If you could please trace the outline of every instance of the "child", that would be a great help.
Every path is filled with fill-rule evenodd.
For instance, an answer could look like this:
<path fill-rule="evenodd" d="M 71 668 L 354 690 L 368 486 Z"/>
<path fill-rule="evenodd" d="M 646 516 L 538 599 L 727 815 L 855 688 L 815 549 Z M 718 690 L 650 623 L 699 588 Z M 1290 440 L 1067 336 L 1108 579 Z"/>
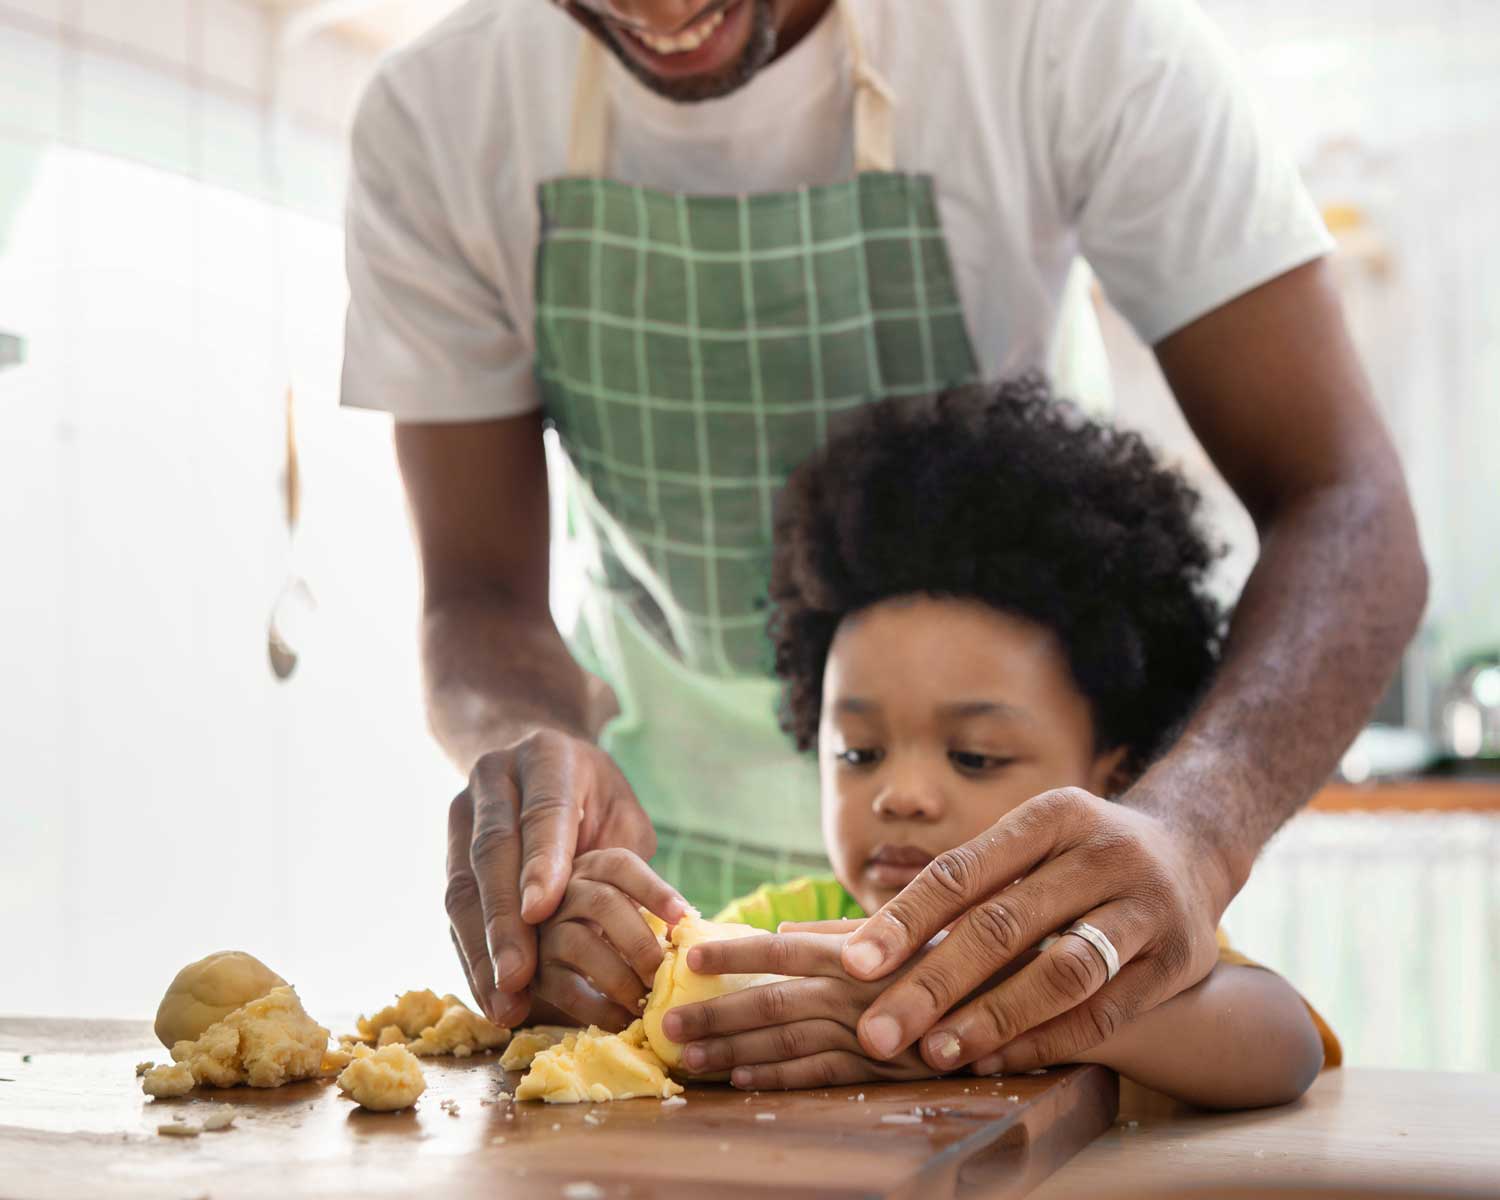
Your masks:
<path fill-rule="evenodd" d="M 1223 614 L 1203 589 L 1213 555 L 1194 523 L 1198 496 L 1135 436 L 1089 422 L 1051 397 L 1039 377 L 1027 377 L 996 389 L 966 388 L 923 400 L 888 401 L 857 410 L 790 480 L 779 505 L 772 576 L 772 633 L 778 675 L 787 683 L 784 723 L 800 749 L 819 753 L 825 841 L 837 878 L 763 887 L 717 916 L 765 928 L 874 913 L 939 853 L 968 841 L 1031 797 L 1067 786 L 1115 797 L 1163 750 L 1203 689 L 1216 663 Z M 804 977 L 674 1011 L 665 1024 L 693 1071 L 732 1071 L 734 1085 L 749 1088 L 822 1086 L 936 1074 L 912 1048 L 885 1062 L 866 1057 L 854 1033 L 860 1013 L 895 978 L 857 982 L 839 964 L 843 933 L 812 930 L 698 947 L 688 959 L 695 970 L 780 972 Z M 1209 1107 L 1246 1107 L 1294 1100 L 1338 1053 L 1337 1042 L 1287 983 L 1226 949 L 1205 981 L 1146 1013 L 1083 1056 L 1171 1095 Z M 611 957 L 617 938 L 596 915 L 587 954 L 558 919 L 599 903 L 600 875 L 618 876 L 620 909 L 647 898 L 642 864 L 601 869 L 583 860 L 580 897 L 542 930 L 542 960 L 561 945 L 628 1020 L 636 994 L 621 957 L 649 987 L 652 954 L 618 912 L 607 920 L 637 944 Z M 990 984 L 1024 967 L 1035 952 L 999 971 Z"/>

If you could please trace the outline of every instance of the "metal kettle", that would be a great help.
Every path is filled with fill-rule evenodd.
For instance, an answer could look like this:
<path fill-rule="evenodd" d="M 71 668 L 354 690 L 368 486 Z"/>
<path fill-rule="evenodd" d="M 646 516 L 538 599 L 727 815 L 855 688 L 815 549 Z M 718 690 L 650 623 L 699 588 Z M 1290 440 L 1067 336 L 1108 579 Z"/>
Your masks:
<path fill-rule="evenodd" d="M 1440 707 L 1442 740 L 1449 755 L 1457 759 L 1500 758 L 1500 651 L 1470 659 L 1444 691 Z"/>

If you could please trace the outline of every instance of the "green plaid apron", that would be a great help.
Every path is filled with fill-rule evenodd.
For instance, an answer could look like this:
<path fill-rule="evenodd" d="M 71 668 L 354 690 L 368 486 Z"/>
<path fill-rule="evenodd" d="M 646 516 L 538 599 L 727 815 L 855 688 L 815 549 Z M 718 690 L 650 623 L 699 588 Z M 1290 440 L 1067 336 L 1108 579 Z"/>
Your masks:
<path fill-rule="evenodd" d="M 816 762 L 797 755 L 777 725 L 766 603 L 774 502 L 786 475 L 824 439 L 840 414 L 883 396 L 926 393 L 977 376 L 929 178 L 890 170 L 889 92 L 866 64 L 847 0 L 841 5 L 855 71 L 856 178 L 831 186 L 743 196 L 685 196 L 604 180 L 603 56 L 595 38 L 584 38 L 569 177 L 542 184 L 536 308 L 536 365 L 546 411 L 566 452 L 569 531 L 586 562 L 587 585 L 572 648 L 585 666 L 613 685 L 622 709 L 600 738 L 630 781 L 659 833 L 655 868 L 707 913 L 769 881 L 830 871 L 821 844 Z"/>

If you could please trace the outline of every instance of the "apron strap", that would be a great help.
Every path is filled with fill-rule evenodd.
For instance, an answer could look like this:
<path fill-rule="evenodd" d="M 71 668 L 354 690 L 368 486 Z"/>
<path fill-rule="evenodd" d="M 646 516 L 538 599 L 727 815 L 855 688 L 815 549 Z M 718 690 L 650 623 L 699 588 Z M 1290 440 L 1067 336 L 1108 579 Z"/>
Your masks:
<path fill-rule="evenodd" d="M 894 171 L 893 140 L 895 95 L 889 84 L 870 61 L 856 14 L 856 0 L 839 0 L 840 14 L 845 27 L 850 56 L 854 89 L 854 144 L 856 173 Z"/>
<path fill-rule="evenodd" d="M 576 71 L 566 173 L 571 177 L 601 178 L 605 175 L 609 119 L 607 99 L 605 91 L 607 60 L 604 47 L 597 36 L 589 31 L 583 31 L 579 59 Z"/>
<path fill-rule="evenodd" d="M 837 0 L 848 43 L 854 89 L 854 144 L 856 173 L 894 170 L 893 141 L 895 95 L 886 80 L 870 63 L 855 13 L 856 0 Z M 606 94 L 607 55 L 598 35 L 584 31 L 576 71 L 566 170 L 570 177 L 599 178 L 605 176 L 610 113 Z"/>

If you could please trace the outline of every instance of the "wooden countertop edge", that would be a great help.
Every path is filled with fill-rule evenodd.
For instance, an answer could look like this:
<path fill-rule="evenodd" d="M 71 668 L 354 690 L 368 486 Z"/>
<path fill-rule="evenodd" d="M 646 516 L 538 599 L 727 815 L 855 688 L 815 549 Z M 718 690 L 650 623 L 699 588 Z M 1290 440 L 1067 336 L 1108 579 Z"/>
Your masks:
<path fill-rule="evenodd" d="M 1414 779 L 1353 785 L 1347 784 L 1330 784 L 1315 795 L 1308 805 L 1309 810 L 1320 812 L 1457 812 L 1500 813 L 1500 781 L 1432 779 Z"/>

